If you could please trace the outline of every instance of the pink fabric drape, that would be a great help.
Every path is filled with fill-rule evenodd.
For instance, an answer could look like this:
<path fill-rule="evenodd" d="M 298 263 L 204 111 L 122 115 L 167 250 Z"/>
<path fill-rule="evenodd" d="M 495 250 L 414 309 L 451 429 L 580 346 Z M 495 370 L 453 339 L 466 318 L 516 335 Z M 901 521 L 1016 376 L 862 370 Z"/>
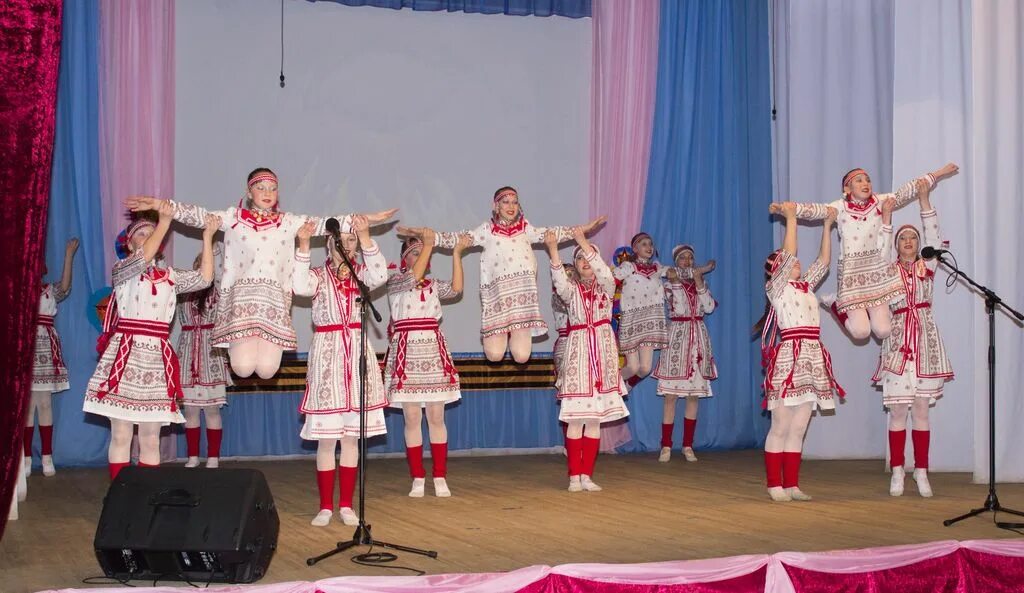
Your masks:
<path fill-rule="evenodd" d="M 659 0 L 594 0 L 592 7 L 593 23 L 593 54 L 592 81 L 590 210 L 591 216 L 608 215 L 608 224 L 594 238 L 602 253 L 610 257 L 616 247 L 623 245 L 638 231 L 645 196 L 655 98 L 658 55 Z"/>
<path fill-rule="evenodd" d="M 943 541 L 924 544 L 818 553 L 787 552 L 771 555 L 752 555 L 700 560 L 638 564 L 572 564 L 553 567 L 537 565 L 505 573 L 378 577 L 340 577 L 305 583 L 298 582 L 249 586 L 215 586 L 208 589 L 211 593 L 410 593 L 429 590 L 445 593 L 580 593 L 587 590 L 605 593 L 801 593 L 815 591 L 900 591 L 904 593 L 941 591 L 955 593 L 1019 591 L 1024 580 L 1024 542 L 1017 540 L 981 540 L 960 542 Z M 181 589 L 161 588 L 138 588 L 139 593 L 171 593 Z M 88 589 L 90 593 L 113 593 L 119 589 Z M 86 590 L 67 589 L 52 593 L 73 593 Z"/>
<path fill-rule="evenodd" d="M 113 240 L 126 223 L 123 198 L 135 194 L 173 196 L 175 112 L 174 0 L 100 0 L 99 98 L 100 112 L 101 201 L 103 216 L 103 234 L 108 243 L 103 250 L 108 270 L 116 259 L 113 249 Z"/>

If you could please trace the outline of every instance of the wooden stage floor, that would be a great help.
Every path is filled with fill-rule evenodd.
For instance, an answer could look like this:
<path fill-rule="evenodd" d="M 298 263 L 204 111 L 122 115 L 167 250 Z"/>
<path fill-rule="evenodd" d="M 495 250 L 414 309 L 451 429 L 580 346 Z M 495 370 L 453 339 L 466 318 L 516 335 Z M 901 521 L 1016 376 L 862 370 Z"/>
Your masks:
<path fill-rule="evenodd" d="M 1015 538 L 1020 536 L 994 527 L 990 513 L 946 528 L 941 521 L 983 504 L 987 487 L 971 483 L 969 474 L 933 474 L 934 499 L 921 499 L 909 475 L 904 497 L 890 498 L 882 460 L 804 462 L 801 487 L 816 499 L 808 503 L 770 503 L 763 489 L 762 453 L 755 450 L 700 454 L 700 462 L 687 464 L 678 453 L 669 464 L 658 463 L 655 455 L 600 455 L 595 478 L 606 490 L 598 493 L 567 493 L 563 456 L 453 457 L 448 464 L 452 499 L 434 498 L 429 480 L 425 499 L 407 498 L 409 484 L 404 459 L 371 459 L 367 516 L 376 537 L 386 541 L 439 551 L 437 560 L 400 552 L 396 565 L 413 567 L 431 573 L 505 571 L 529 565 L 584 562 L 627 563 L 688 559 L 783 551 L 817 551 L 928 542 L 933 540 Z M 63 469 L 54 477 L 30 476 L 28 501 L 21 507 L 22 519 L 9 523 L 0 547 L 1 590 L 8 593 L 83 586 L 81 579 L 99 574 L 91 545 L 108 479 L 105 469 Z M 310 580 L 347 575 L 402 575 L 408 572 L 353 564 L 351 551 L 307 568 L 304 560 L 350 538 L 353 530 L 335 519 L 328 528 L 314 528 L 308 524 L 318 508 L 313 458 L 300 460 L 221 463 L 225 467 L 257 468 L 265 473 L 278 506 L 281 522 L 279 548 L 263 582 Z M 1024 509 L 1024 483 L 999 486 L 1000 501 L 1010 508 Z"/>

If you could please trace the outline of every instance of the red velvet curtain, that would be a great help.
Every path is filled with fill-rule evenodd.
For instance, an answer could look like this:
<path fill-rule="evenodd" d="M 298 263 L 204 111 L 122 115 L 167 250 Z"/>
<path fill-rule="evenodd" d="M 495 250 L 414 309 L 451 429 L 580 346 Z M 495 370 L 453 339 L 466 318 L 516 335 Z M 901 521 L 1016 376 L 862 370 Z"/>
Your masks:
<path fill-rule="evenodd" d="M 31 386 L 31 371 L 45 242 L 45 235 L 51 176 L 61 35 L 62 0 L 3 0 L 0 4 L 0 166 L 0 209 L 4 218 L 0 225 L 0 293 L 6 306 L 0 314 L 0 512 L 0 538 L 5 527 L 21 455 L 22 426 Z"/>

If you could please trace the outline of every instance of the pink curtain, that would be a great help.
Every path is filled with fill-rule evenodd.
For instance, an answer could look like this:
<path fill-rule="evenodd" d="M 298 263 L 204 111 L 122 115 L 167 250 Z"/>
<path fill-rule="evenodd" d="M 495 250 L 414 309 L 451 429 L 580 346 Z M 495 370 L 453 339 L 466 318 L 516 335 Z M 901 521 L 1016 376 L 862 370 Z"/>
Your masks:
<path fill-rule="evenodd" d="M 610 257 L 616 247 L 623 245 L 638 230 L 645 196 L 655 98 L 658 54 L 659 0 L 594 0 L 592 8 L 593 20 L 593 57 L 592 80 L 590 212 L 592 216 L 608 215 L 608 225 L 593 239 L 604 255 Z"/>
<path fill-rule="evenodd" d="M 212 593 L 410 593 L 429 590 L 445 593 L 581 593 L 588 590 L 606 593 L 798 593 L 814 591 L 899 591 L 903 593 L 942 591 L 952 593 L 1019 591 L 1024 579 L 1024 542 L 1017 540 L 984 540 L 963 542 L 945 541 L 914 545 L 818 553 L 789 553 L 641 564 L 572 564 L 553 567 L 537 565 L 505 573 L 450 574 L 419 576 L 341 577 L 303 583 L 299 582 L 245 586 L 214 586 L 207 589 Z M 172 593 L 182 590 L 163 587 L 135 589 L 140 593 Z M 112 593 L 118 589 L 88 589 L 89 593 Z M 51 593 L 70 593 L 87 590 L 66 589 Z"/>
<path fill-rule="evenodd" d="M 108 271 L 116 258 L 112 246 L 117 233 L 125 226 L 124 198 L 133 194 L 173 196 L 175 111 L 174 0 L 100 0 L 99 103 L 100 107 L 101 197 L 104 239 L 108 241 L 104 251 Z"/>

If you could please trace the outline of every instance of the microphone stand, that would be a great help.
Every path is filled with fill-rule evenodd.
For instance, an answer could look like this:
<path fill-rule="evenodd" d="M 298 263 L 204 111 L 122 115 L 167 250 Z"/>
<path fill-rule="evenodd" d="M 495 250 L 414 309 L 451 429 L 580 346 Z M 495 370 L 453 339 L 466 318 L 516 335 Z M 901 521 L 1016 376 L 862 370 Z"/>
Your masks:
<path fill-rule="evenodd" d="M 943 521 L 943 526 L 949 526 L 964 519 L 976 516 L 986 512 L 1002 512 L 1024 517 L 1024 512 L 1003 507 L 1000 503 L 996 491 L 995 437 L 996 433 L 995 414 L 995 367 L 996 357 L 995 334 L 995 308 L 1000 307 L 1018 319 L 1024 321 L 1024 315 L 1004 303 L 998 295 L 987 287 L 978 284 L 971 278 L 960 271 L 956 265 L 952 265 L 943 258 L 941 254 L 936 254 L 935 258 L 977 290 L 985 297 L 985 309 L 988 319 L 989 336 L 988 357 L 989 417 L 989 470 L 988 495 L 982 507 L 976 508 L 960 516 Z M 1024 523 L 1012 523 L 996 522 L 997 526 L 1004 529 L 1013 529 L 1024 528 Z"/>
<path fill-rule="evenodd" d="M 368 374 L 368 367 L 366 351 L 366 335 L 369 311 L 373 314 L 375 321 L 380 322 L 382 317 L 373 304 L 369 294 L 369 289 L 359 278 L 352 263 L 342 248 L 339 236 L 334 234 L 334 245 L 350 275 L 357 285 L 360 295 L 356 301 L 361 303 L 360 312 L 359 397 L 360 437 L 358 441 L 358 487 L 359 497 L 358 514 L 359 522 L 351 539 L 337 542 L 335 548 L 305 561 L 311 567 L 320 561 L 353 547 L 362 545 L 375 546 L 423 555 L 432 558 L 437 558 L 437 552 L 390 543 L 374 539 L 371 533 L 371 526 L 365 522 L 365 490 L 367 453 L 366 424 L 366 391 L 365 386 Z"/>

